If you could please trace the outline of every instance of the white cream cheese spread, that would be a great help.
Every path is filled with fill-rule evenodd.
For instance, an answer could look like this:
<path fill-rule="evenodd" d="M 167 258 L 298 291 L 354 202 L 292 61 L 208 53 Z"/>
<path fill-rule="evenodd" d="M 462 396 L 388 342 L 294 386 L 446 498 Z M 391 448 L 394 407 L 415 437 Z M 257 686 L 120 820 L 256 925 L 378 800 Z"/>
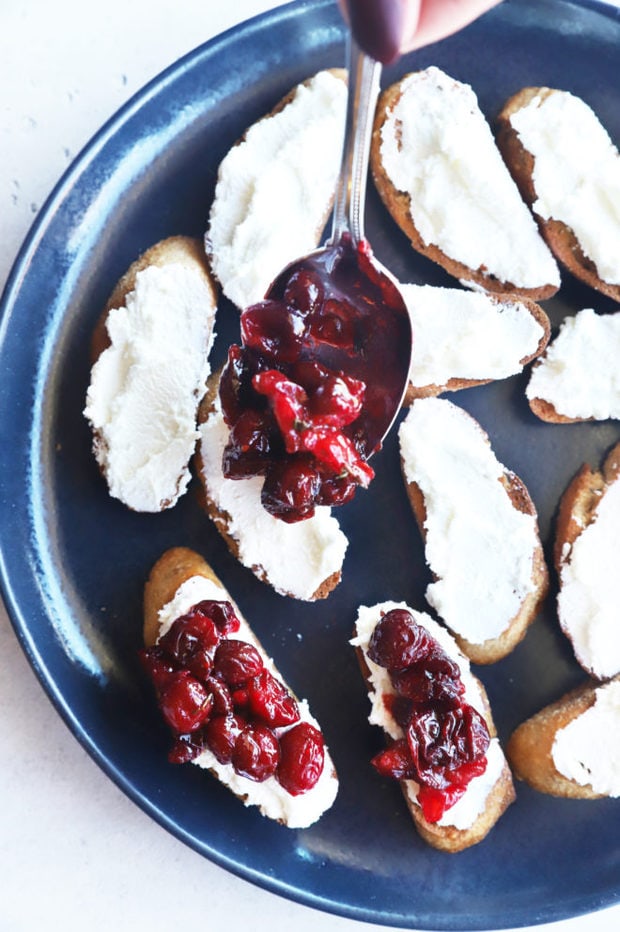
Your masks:
<path fill-rule="evenodd" d="M 536 196 L 533 208 L 540 217 L 560 221 L 572 229 L 585 255 L 595 264 L 599 278 L 610 284 L 620 284 L 620 154 L 594 112 L 584 101 L 568 92 L 555 90 L 545 96 L 537 95 L 525 106 L 512 115 L 510 121 L 523 146 L 534 157 L 533 180 Z"/>
<path fill-rule="evenodd" d="M 560 286 L 559 270 L 501 157 L 488 124 L 478 106 L 477 98 L 470 86 L 456 81 L 434 66 L 415 73 L 403 80 L 399 98 L 387 115 L 381 134 L 381 158 L 386 174 L 396 188 L 409 196 L 411 218 L 425 244 L 435 244 L 447 256 L 474 270 L 480 270 L 518 288 L 537 288 L 546 284 Z"/>
<path fill-rule="evenodd" d="M 451 379 L 480 380 L 503 379 L 521 371 L 524 360 L 535 354 L 544 335 L 544 329 L 522 302 L 497 299 L 485 293 L 421 285 L 401 284 L 400 289 L 412 318 L 414 337 L 414 350 L 410 377 L 414 386 L 422 387 L 430 385 L 443 386 Z"/>
<path fill-rule="evenodd" d="M 425 550 L 427 562 L 436 580 L 426 589 L 426 598 L 452 631 L 473 643 L 482 643 L 503 633 L 518 613 L 525 598 L 534 590 L 533 559 L 538 543 L 536 519 L 514 507 L 502 483 L 505 471 L 495 456 L 486 437 L 477 422 L 459 407 L 444 399 L 429 398 L 416 400 L 399 430 L 400 448 L 405 481 L 416 483 L 422 492 L 426 511 L 425 530 Z"/>
<path fill-rule="evenodd" d="M 110 343 L 93 366 L 84 413 L 95 431 L 94 452 L 108 483 L 110 494 L 138 512 L 155 512 L 174 505 L 189 483 L 190 475 L 188 465 L 198 437 L 196 415 L 210 370 L 208 356 L 214 336 L 215 301 L 202 272 L 180 263 L 171 263 L 162 267 L 150 266 L 137 274 L 134 290 L 127 295 L 125 305 L 108 312 L 107 328 Z"/>
<path fill-rule="evenodd" d="M 242 309 L 263 299 L 271 282 L 286 265 L 316 248 L 333 199 L 341 158 L 346 106 L 346 84 L 328 71 L 321 71 L 306 84 L 298 86 L 291 101 L 282 110 L 254 124 L 241 142 L 230 150 L 221 163 L 207 233 L 207 250 L 212 258 L 212 267 L 227 297 Z"/>
<path fill-rule="evenodd" d="M 293 797 L 283 788 L 275 777 L 270 777 L 262 782 L 256 782 L 237 774 L 231 764 L 221 764 L 208 748 L 191 762 L 212 772 L 234 793 L 242 798 L 246 806 L 257 805 L 264 816 L 286 823 L 289 828 L 303 828 L 312 824 L 332 805 L 338 791 L 338 782 L 331 759 L 326 748 L 323 771 L 315 786 L 306 792 Z M 201 576 L 194 576 L 183 583 L 171 601 L 159 611 L 159 637 L 163 636 L 175 620 L 200 601 L 205 600 L 231 601 L 226 592 L 213 581 Z M 235 639 L 244 640 L 258 649 L 266 667 L 272 674 L 280 678 L 273 662 L 265 653 L 245 620 L 234 607 L 242 627 L 234 635 Z M 307 701 L 299 701 L 300 720 L 310 723 L 320 730 L 320 726 L 310 713 Z M 278 737 L 288 729 L 279 728 L 274 731 Z"/>
<path fill-rule="evenodd" d="M 527 399 L 539 398 L 550 403 L 558 413 L 567 417 L 602 420 L 620 417 L 620 312 L 600 315 L 589 307 L 563 321 L 558 334 L 534 368 L 526 390 Z"/>
<path fill-rule="evenodd" d="M 593 519 L 582 531 L 570 547 L 566 547 L 562 557 L 558 598 L 558 612 L 561 625 L 571 639 L 576 655 L 584 667 L 600 678 L 608 678 L 620 672 L 620 638 L 618 634 L 618 606 L 620 602 L 620 578 L 618 572 L 618 555 L 620 551 L 620 478 L 616 478 L 607 488 L 597 504 Z"/>
<path fill-rule="evenodd" d="M 620 681 L 615 680 L 597 688 L 593 705 L 557 732 L 552 748 L 552 756 L 555 767 L 562 775 L 582 785 L 590 785 L 596 793 L 613 797 L 620 797 Z"/>
<path fill-rule="evenodd" d="M 348 542 L 337 521 L 326 506 L 317 507 L 312 518 L 289 524 L 273 517 L 263 508 L 260 499 L 263 477 L 236 480 L 224 478 L 222 471 L 222 455 L 229 435 L 218 400 L 213 411 L 201 427 L 200 451 L 204 481 L 210 499 L 218 510 L 227 516 L 225 531 L 237 541 L 239 560 L 261 578 L 265 578 L 279 593 L 303 600 L 311 600 L 324 582 L 331 576 L 341 571 Z"/>
<path fill-rule="evenodd" d="M 458 664 L 467 702 L 485 717 L 485 708 L 479 685 L 473 676 L 467 659 L 462 653 L 447 630 L 438 624 L 427 614 L 410 609 L 404 602 L 387 601 L 370 607 L 362 605 L 358 610 L 354 637 L 350 642 L 353 646 L 362 649 L 370 674 L 370 690 L 369 695 L 371 706 L 369 722 L 380 727 L 394 740 L 404 737 L 401 728 L 386 708 L 383 697 L 395 694 L 387 670 L 373 662 L 367 655 L 371 635 L 382 615 L 394 609 L 404 609 L 410 611 L 416 622 L 424 627 L 439 643 L 449 657 Z M 446 811 L 437 824 L 441 826 L 453 826 L 460 830 L 468 829 L 485 809 L 487 798 L 500 776 L 505 762 L 504 754 L 497 738 L 492 738 L 487 753 L 487 766 L 484 773 L 473 779 L 460 799 Z M 417 805 L 418 784 L 412 780 L 406 780 L 407 796 Z"/>

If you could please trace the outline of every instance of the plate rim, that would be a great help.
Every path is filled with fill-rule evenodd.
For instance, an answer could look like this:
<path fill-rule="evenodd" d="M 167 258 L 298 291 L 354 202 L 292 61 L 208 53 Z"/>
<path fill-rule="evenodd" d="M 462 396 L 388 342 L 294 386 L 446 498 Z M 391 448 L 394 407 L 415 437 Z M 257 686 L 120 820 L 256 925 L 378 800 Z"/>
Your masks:
<path fill-rule="evenodd" d="M 4 534 L 0 534 L 0 590 L 10 622 L 20 645 L 42 688 L 73 735 L 95 762 L 126 796 L 172 835 L 194 850 L 235 875 L 264 889 L 307 906 L 355 920 L 402 927 L 403 918 L 417 923 L 417 917 L 396 916 L 327 900 L 315 893 L 297 888 L 275 877 L 253 872 L 220 852 L 186 834 L 111 761 L 87 732 L 49 671 L 30 631 L 19 601 L 15 596 L 6 563 Z M 230 28 L 188 52 L 162 70 L 139 89 L 101 125 L 81 149 L 50 191 L 29 230 L 12 265 L 0 298 L 0 358 L 3 352 L 5 333 L 11 323 L 11 315 L 20 293 L 21 286 L 55 209 L 62 204 L 68 191 L 107 140 L 113 138 L 120 128 L 136 115 L 148 100 L 158 97 L 170 82 L 184 72 L 197 66 L 200 61 L 242 34 L 249 34 L 292 17 L 303 16 L 308 9 L 316 10 L 333 6 L 332 0 L 292 0 L 288 3 L 259 14 Z M 620 887 L 604 902 L 594 898 L 576 912 L 553 906 L 536 916 L 525 919 L 522 915 L 504 916 L 512 924 L 524 925 L 573 917 L 614 905 L 620 898 Z M 606 0 L 555 0 L 560 4 L 590 10 L 620 20 L 620 6 Z M 454 929 L 452 913 L 448 924 L 442 925 L 440 917 L 432 917 L 436 928 Z M 458 928 L 483 929 L 500 927 L 478 923 Z M 535 0 L 504 0 L 516 6 L 523 2 L 532 5 Z M 0 495 L 0 513 L 6 507 Z M 5 488 L 0 477 L 0 493 Z"/>

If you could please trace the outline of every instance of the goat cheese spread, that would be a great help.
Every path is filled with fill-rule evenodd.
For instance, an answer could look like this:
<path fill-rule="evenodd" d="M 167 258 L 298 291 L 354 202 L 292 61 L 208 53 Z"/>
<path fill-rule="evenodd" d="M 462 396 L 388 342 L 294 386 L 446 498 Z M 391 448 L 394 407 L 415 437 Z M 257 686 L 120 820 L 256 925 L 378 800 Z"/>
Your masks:
<path fill-rule="evenodd" d="M 210 370 L 208 356 L 214 337 L 215 299 L 202 271 L 179 263 L 171 263 L 163 267 L 149 266 L 137 274 L 134 290 L 127 294 L 124 306 L 109 311 L 107 329 L 110 343 L 93 366 L 84 413 L 95 433 L 94 452 L 108 483 L 110 494 L 138 512 L 155 512 L 174 505 L 190 481 L 189 463 L 198 437 L 196 416 Z"/>
<path fill-rule="evenodd" d="M 561 625 L 571 639 L 576 655 L 583 666 L 599 678 L 608 678 L 620 672 L 620 640 L 618 636 L 618 605 L 620 601 L 620 581 L 617 570 L 617 556 L 620 551 L 620 477 L 607 487 L 597 504 L 593 519 L 581 532 L 572 545 L 562 556 L 558 602 L 558 612 Z"/>
<path fill-rule="evenodd" d="M 594 704 L 557 733 L 552 746 L 552 756 L 555 767 L 564 776 L 582 785 L 590 785 L 596 793 L 613 797 L 620 797 L 620 681 L 615 680 L 596 688 Z"/>
<path fill-rule="evenodd" d="M 551 404 L 559 414 L 571 418 L 605 420 L 609 418 L 620 418 L 620 368 L 617 363 L 620 358 L 620 313 L 598 314 L 591 308 L 587 308 L 564 320 L 556 337 L 549 345 L 544 355 L 534 367 L 526 391 L 528 399 L 541 399 Z"/>
<path fill-rule="evenodd" d="M 560 221 L 572 229 L 584 253 L 595 265 L 599 278 L 610 284 L 620 284 L 620 154 L 594 112 L 584 101 L 569 92 L 554 90 L 549 94 L 537 95 L 525 106 L 512 115 L 510 121 L 524 148 L 534 156 L 532 179 L 537 196 L 532 208 L 542 219 Z"/>
<path fill-rule="evenodd" d="M 410 75 L 402 83 L 398 100 L 389 111 L 381 132 L 381 157 L 383 168 L 393 185 L 409 197 L 411 218 L 424 243 L 436 245 L 446 256 L 474 270 L 478 269 L 518 288 L 537 288 L 547 284 L 560 287 L 559 270 L 497 149 L 490 127 L 478 106 L 477 98 L 470 86 L 454 80 L 435 66 Z"/>
<path fill-rule="evenodd" d="M 322 71 L 296 89 L 293 98 L 284 108 L 252 125 L 241 142 L 231 148 L 220 165 L 206 240 L 207 251 L 211 257 L 213 269 L 227 297 L 241 309 L 263 300 L 270 284 L 285 266 L 316 248 L 333 200 L 341 158 L 347 96 L 346 83 L 327 71 Z"/>
<path fill-rule="evenodd" d="M 426 599 L 453 631 L 474 644 L 502 635 L 519 612 L 526 597 L 535 590 L 533 558 L 538 546 L 536 518 L 515 508 L 503 484 L 505 469 L 495 456 L 485 435 L 477 422 L 459 407 L 444 399 L 429 398 L 416 400 L 399 430 L 400 449 L 405 479 L 418 485 L 424 497 L 426 516 L 424 528 L 426 560 L 436 580 L 426 589 Z"/>
<path fill-rule="evenodd" d="M 443 386 L 451 380 L 493 380 L 506 378 L 521 371 L 524 360 L 536 354 L 546 331 L 523 303 L 498 299 L 484 293 L 448 288 L 409 284 L 401 284 L 400 289 L 411 315 L 415 342 L 411 373 L 412 384 L 417 387 Z"/>

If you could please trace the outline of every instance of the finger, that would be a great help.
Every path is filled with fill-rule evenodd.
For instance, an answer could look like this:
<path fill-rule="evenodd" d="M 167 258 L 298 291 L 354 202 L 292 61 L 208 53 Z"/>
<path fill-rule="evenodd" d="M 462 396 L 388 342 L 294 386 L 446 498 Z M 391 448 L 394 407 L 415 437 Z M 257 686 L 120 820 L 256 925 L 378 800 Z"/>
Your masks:
<path fill-rule="evenodd" d="M 413 37 L 417 26 L 421 0 L 338 0 L 344 16 L 350 25 L 352 33 L 358 45 L 367 55 L 385 64 L 392 62 L 398 57 L 405 43 Z"/>
<path fill-rule="evenodd" d="M 410 51 L 430 44 L 458 31 L 470 23 L 492 7 L 497 5 L 502 0 L 421 0 L 421 5 L 417 27 L 413 33 L 409 33 L 403 47 L 402 51 Z"/>

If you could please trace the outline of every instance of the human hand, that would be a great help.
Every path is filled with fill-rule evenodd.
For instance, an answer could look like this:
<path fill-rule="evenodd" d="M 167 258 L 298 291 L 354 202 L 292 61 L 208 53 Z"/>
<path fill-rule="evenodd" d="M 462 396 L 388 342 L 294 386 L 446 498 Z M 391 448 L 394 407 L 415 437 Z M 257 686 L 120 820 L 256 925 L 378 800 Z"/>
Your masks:
<path fill-rule="evenodd" d="M 339 0 L 345 18 L 350 22 L 352 33 L 363 51 L 385 64 L 396 59 L 399 54 L 430 44 L 458 31 L 502 0 Z"/>

